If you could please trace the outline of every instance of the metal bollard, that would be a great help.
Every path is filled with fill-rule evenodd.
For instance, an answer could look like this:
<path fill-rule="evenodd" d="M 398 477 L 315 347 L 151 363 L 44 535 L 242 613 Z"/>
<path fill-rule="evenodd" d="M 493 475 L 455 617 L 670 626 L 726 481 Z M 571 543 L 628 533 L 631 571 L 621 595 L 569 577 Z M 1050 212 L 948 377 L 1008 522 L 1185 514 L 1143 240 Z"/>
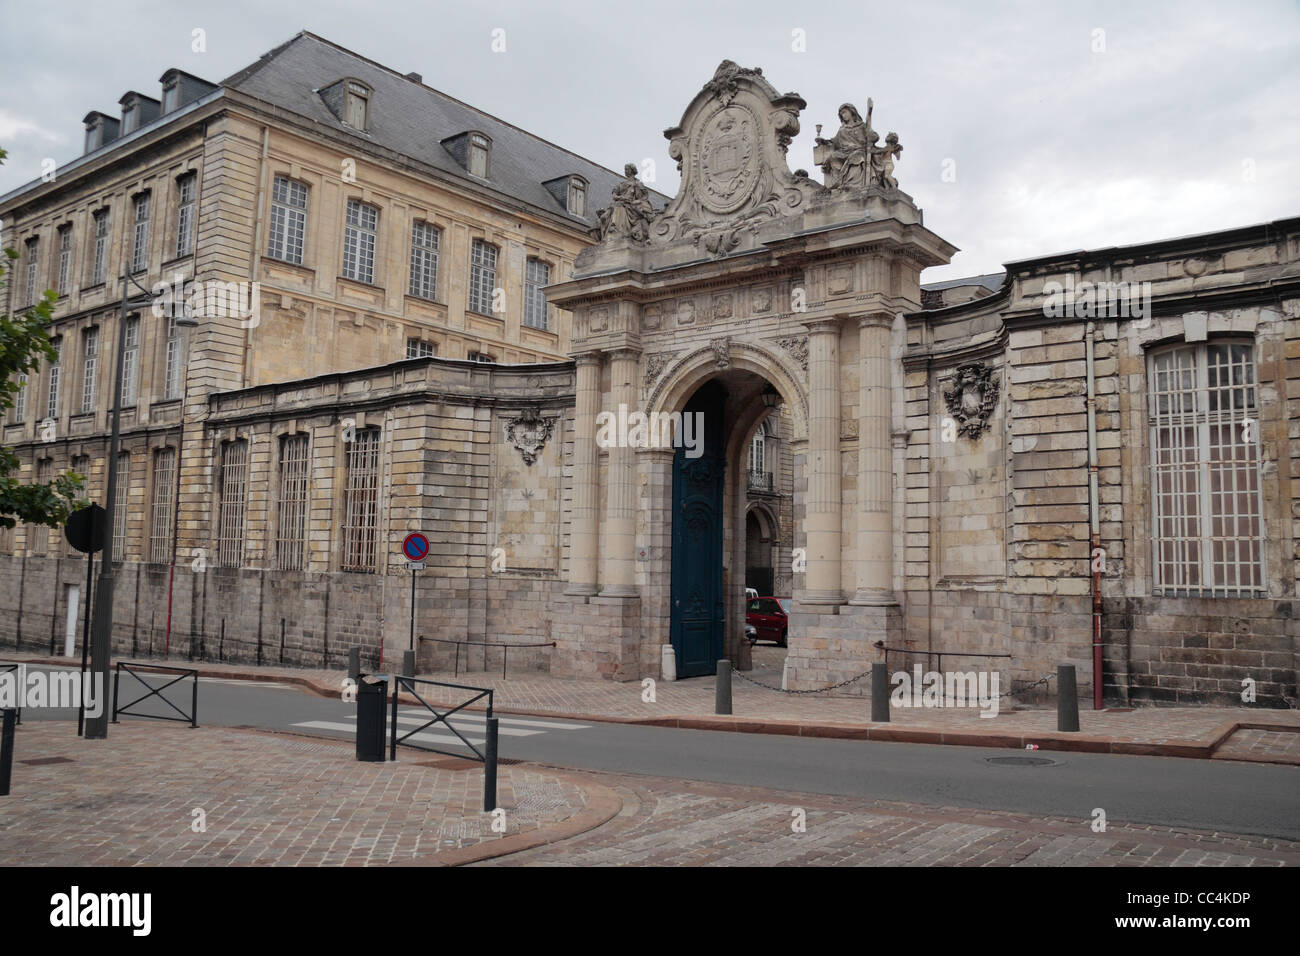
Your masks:
<path fill-rule="evenodd" d="M 402 667 L 401 676 L 410 678 L 415 676 L 415 652 L 412 650 L 403 651 Z"/>
<path fill-rule="evenodd" d="M 360 647 L 353 647 L 348 649 L 347 677 L 355 682 L 359 680 L 360 672 Z"/>
<path fill-rule="evenodd" d="M 889 681 L 886 662 L 876 662 L 872 664 L 871 674 L 872 722 L 889 722 L 890 718 L 889 696 Z"/>
<path fill-rule="evenodd" d="M 1075 664 L 1060 664 L 1057 669 L 1058 697 L 1058 732 L 1080 732 Z"/>
<path fill-rule="evenodd" d="M 719 660 L 717 664 L 717 669 L 715 685 L 715 715 L 732 715 L 732 666 L 730 660 Z"/>
<path fill-rule="evenodd" d="M 498 730 L 499 724 L 499 718 L 490 717 L 486 719 L 487 733 L 485 744 L 484 779 L 484 811 L 489 813 L 496 809 L 497 801 Z"/>
<path fill-rule="evenodd" d="M 9 795 L 14 743 L 16 713 L 14 709 L 4 709 L 0 734 L 0 796 Z"/>

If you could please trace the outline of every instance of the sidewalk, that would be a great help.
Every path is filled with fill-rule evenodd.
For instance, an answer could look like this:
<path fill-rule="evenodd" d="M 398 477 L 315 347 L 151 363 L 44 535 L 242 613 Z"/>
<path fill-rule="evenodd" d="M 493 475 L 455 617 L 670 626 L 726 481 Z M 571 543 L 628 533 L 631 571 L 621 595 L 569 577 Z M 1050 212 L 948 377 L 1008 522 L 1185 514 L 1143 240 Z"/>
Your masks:
<path fill-rule="evenodd" d="M 505 714 L 624 722 L 682 728 L 919 743 L 1072 751 L 1240 760 L 1300 765 L 1300 711 L 1249 707 L 1134 707 L 1091 711 L 1089 702 L 1080 702 L 1080 733 L 1057 733 L 1055 706 L 1022 706 L 1005 699 L 997 717 L 983 718 L 975 708 L 892 708 L 890 723 L 872 723 L 869 698 L 831 698 L 818 695 L 794 695 L 766 689 L 739 678 L 733 681 L 733 716 L 715 716 L 714 678 L 654 683 L 654 702 L 645 700 L 642 682 L 584 681 L 529 672 L 504 678 L 490 671 L 420 674 L 424 678 L 494 689 L 494 711 Z M 328 671 L 282 667 L 200 663 L 175 658 L 170 664 L 198 669 L 202 675 L 293 683 L 327 697 L 341 693 L 346 671 Z M 433 703 L 458 703 L 464 696 L 430 687 L 420 692 Z M 0 651 L 0 659 L 68 664 L 67 659 L 9 656 Z M 749 676 L 779 686 L 779 671 L 754 671 Z"/>
<path fill-rule="evenodd" d="M 454 758 L 375 763 L 357 762 L 354 744 L 255 731 L 178 727 L 157 722 L 131 721 L 111 726 L 107 740 L 80 740 L 71 721 L 28 720 L 17 731 L 10 796 L 0 797 L 0 859 L 9 865 L 118 866 L 145 865 L 457 865 L 564 840 L 608 821 L 621 807 L 621 800 L 603 785 L 567 774 L 521 765 L 499 767 L 498 806 L 505 810 L 503 833 L 492 832 L 493 816 L 482 812 L 482 768 Z"/>

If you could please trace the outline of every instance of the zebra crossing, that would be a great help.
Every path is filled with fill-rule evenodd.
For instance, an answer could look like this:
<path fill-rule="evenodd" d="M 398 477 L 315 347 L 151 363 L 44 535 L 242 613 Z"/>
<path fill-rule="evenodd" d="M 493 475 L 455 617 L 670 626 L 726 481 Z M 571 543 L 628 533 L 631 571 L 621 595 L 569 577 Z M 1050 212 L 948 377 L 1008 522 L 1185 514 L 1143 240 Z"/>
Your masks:
<path fill-rule="evenodd" d="M 500 737 L 529 737 L 541 735 L 551 731 L 587 730 L 589 725 L 551 720 L 538 720 L 509 717 L 498 717 L 498 733 Z M 486 738 L 486 717 L 481 713 L 461 711 L 449 718 L 449 724 L 467 740 L 476 746 L 484 743 Z M 464 741 L 440 722 L 425 730 L 407 737 L 402 741 L 429 746 L 464 746 Z M 340 720 L 313 720 L 292 724 L 297 728 L 338 732 L 356 736 L 356 716 L 350 715 Z M 400 735 L 426 724 L 433 716 L 424 708 L 403 708 L 398 711 L 397 721 Z"/>

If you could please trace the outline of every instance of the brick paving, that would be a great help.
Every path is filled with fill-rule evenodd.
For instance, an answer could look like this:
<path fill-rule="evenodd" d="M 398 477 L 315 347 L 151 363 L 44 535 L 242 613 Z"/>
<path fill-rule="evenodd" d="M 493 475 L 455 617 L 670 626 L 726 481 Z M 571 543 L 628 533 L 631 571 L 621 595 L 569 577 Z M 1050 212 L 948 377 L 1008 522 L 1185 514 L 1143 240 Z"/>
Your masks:
<path fill-rule="evenodd" d="M 17 732 L 11 794 L 0 799 L 0 861 L 7 865 L 364 865 L 438 862 L 441 855 L 458 861 L 498 850 L 491 844 L 513 838 L 516 845 L 529 845 L 601 822 L 600 814 L 583 824 L 576 816 L 589 809 L 590 795 L 572 777 L 524 765 L 499 767 L 498 805 L 505 810 L 505 833 L 493 832 L 491 815 L 482 812 L 482 769 L 450 769 L 468 762 L 408 759 L 393 763 L 357 763 L 353 746 L 293 736 L 203 727 L 196 729 L 133 721 L 111 726 L 107 741 L 76 739 L 74 725 L 61 721 L 28 721 Z M 195 809 L 202 809 L 207 832 L 194 832 Z M 69 761 L 31 766 L 20 761 L 62 757 Z"/>
<path fill-rule="evenodd" d="M 1146 825 L 1109 825 L 1104 833 L 1091 832 L 1091 818 L 1046 817 L 997 811 L 937 807 L 821 795 L 795 794 L 752 787 L 595 773 L 588 775 L 609 785 L 623 801 L 623 809 L 607 824 L 565 841 L 495 859 L 476 865 L 657 866 L 885 865 L 1040 866 L 1300 866 L 1300 842 Z M 803 812 L 806 832 L 793 832 L 796 810 Z"/>
<path fill-rule="evenodd" d="M 558 678 L 535 672 L 513 673 L 503 678 L 498 671 L 421 674 L 427 678 L 494 688 L 496 710 L 503 714 L 562 716 L 669 724 L 706 719 L 713 728 L 835 735 L 869 728 L 874 739 L 886 739 L 890 730 L 907 732 L 916 741 L 1024 747 L 1030 741 L 1052 750 L 1057 718 L 1054 702 L 1015 704 L 1005 700 L 996 717 L 982 718 L 976 708 L 892 708 L 888 726 L 870 722 L 870 699 L 784 694 L 738 679 L 733 684 L 733 718 L 714 718 L 714 678 L 655 682 L 653 703 L 645 700 L 642 683 Z M 1300 728 L 1300 711 L 1249 707 L 1177 707 L 1147 706 L 1093 711 L 1085 700 L 1080 705 L 1080 749 L 1105 750 L 1108 741 L 1124 753 L 1163 752 L 1173 755 L 1247 759 L 1300 765 L 1295 733 L 1277 731 Z M 293 681 L 330 695 L 340 691 L 346 671 L 187 662 L 181 658 L 173 664 L 234 676 Z M 779 649 L 761 646 L 757 647 L 755 679 L 780 686 Z M 1270 724 L 1261 737 L 1239 738 L 1244 729 L 1226 737 L 1234 722 Z M 423 687 L 420 692 L 435 703 L 458 703 L 464 696 Z M 0 660 L 19 660 L 0 651 Z"/>

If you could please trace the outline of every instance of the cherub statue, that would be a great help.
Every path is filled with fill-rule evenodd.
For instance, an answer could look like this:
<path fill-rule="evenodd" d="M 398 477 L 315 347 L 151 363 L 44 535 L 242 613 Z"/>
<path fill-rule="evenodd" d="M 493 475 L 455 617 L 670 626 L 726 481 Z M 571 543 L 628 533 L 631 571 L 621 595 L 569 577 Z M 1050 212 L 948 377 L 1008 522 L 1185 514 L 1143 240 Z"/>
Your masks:
<path fill-rule="evenodd" d="M 900 157 L 903 148 L 899 143 L 897 133 L 891 132 L 886 137 L 885 146 L 881 147 L 872 146 L 870 150 L 873 181 L 885 188 L 898 188 L 898 183 L 892 174 L 894 167 L 894 159 Z"/>
<path fill-rule="evenodd" d="M 648 237 L 648 226 L 655 213 L 647 188 L 637 180 L 637 166 L 629 163 L 624 168 L 625 179 L 614 188 L 611 194 L 611 206 L 598 211 L 600 238 L 619 237 L 628 238 L 634 241 L 645 241 Z"/>

